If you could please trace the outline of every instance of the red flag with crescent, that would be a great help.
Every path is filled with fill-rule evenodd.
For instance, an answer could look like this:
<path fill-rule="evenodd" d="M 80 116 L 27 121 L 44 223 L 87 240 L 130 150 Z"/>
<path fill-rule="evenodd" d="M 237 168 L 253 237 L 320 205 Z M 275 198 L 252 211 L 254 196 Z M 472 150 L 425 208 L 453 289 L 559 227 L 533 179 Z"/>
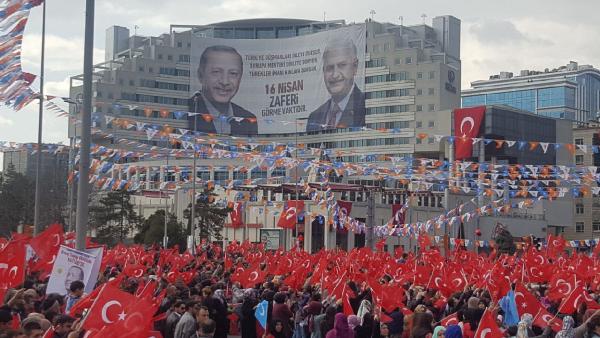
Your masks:
<path fill-rule="evenodd" d="M 240 202 L 231 202 L 230 206 L 232 210 L 229 214 L 229 215 L 231 222 L 232 227 L 235 228 L 241 227 L 243 224 L 242 214 L 243 210 L 242 211 L 243 204 Z"/>
<path fill-rule="evenodd" d="M 483 120 L 486 109 L 485 105 L 476 107 L 464 108 L 454 110 L 455 160 L 461 160 L 467 158 L 472 157 L 472 147 L 473 143 L 471 139 L 472 138 L 479 136 L 481 124 Z"/>
<path fill-rule="evenodd" d="M 13 288 L 23 283 L 25 279 L 25 269 L 26 251 L 25 244 L 21 241 L 10 241 L 0 253 L 0 285 L 4 289 Z"/>
<path fill-rule="evenodd" d="M 304 201 L 300 200 L 290 200 L 285 205 L 277 224 L 278 227 L 289 229 L 293 229 L 297 223 L 297 218 L 299 214 L 303 211 L 304 207 Z"/>
<path fill-rule="evenodd" d="M 61 244 L 63 243 L 64 238 L 63 227 L 59 224 L 52 224 L 45 230 L 37 236 L 30 240 L 30 244 L 36 254 L 41 260 L 46 261 L 51 261 L 53 256 L 57 254 Z"/>
<path fill-rule="evenodd" d="M 100 292 L 92 305 L 83 323 L 82 327 L 87 330 L 95 329 L 97 330 L 116 322 L 125 320 L 127 314 L 125 310 L 137 299 L 133 295 L 122 291 L 110 284 L 106 284 Z"/>
<path fill-rule="evenodd" d="M 496 323 L 490 310 L 486 309 L 481 319 L 478 327 L 474 337 L 477 338 L 500 338 L 505 337 L 503 333 L 498 327 Z"/>

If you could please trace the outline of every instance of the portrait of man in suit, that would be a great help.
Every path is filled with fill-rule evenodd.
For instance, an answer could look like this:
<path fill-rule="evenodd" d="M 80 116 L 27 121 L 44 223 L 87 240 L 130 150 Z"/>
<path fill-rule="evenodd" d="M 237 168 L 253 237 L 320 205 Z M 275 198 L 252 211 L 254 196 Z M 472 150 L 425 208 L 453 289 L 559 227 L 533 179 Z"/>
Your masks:
<path fill-rule="evenodd" d="M 202 90 L 194 94 L 190 101 L 190 111 L 200 115 L 189 116 L 190 128 L 200 132 L 233 135 L 257 135 L 257 129 L 256 116 L 250 112 L 231 101 L 238 91 L 243 73 L 243 63 L 242 56 L 233 48 L 229 46 L 215 45 L 205 49 L 200 58 L 197 75 L 202 85 Z"/>
<path fill-rule="evenodd" d="M 361 127 L 365 125 L 365 99 L 364 95 L 355 82 L 354 78 L 357 72 L 358 66 L 357 48 L 351 40 L 343 39 L 331 43 L 326 47 L 323 53 L 323 79 L 330 96 L 327 101 L 309 115 L 306 132 L 327 130 L 328 129 L 352 127 Z"/>

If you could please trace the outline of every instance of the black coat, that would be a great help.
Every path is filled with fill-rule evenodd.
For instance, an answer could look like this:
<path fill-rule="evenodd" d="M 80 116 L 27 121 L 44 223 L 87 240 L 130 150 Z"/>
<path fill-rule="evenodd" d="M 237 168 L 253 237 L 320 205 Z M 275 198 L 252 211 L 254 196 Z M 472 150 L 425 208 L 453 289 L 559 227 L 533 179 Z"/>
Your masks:
<path fill-rule="evenodd" d="M 231 135 L 250 136 L 258 135 L 258 127 L 256 121 L 256 116 L 247 110 L 236 104 L 231 102 L 233 117 L 245 118 L 239 122 L 234 119 L 230 119 Z M 196 131 L 206 133 L 216 133 L 216 129 L 213 121 L 207 121 L 200 115 L 188 116 L 189 128 Z M 194 112 L 199 114 L 209 114 L 209 112 L 202 96 L 197 94 L 189 100 L 189 108 L 191 112 Z M 196 127 L 194 130 L 194 120 L 196 123 Z M 253 122 L 246 119 L 254 119 Z M 197 98 L 197 102 L 195 102 L 195 98 Z"/>

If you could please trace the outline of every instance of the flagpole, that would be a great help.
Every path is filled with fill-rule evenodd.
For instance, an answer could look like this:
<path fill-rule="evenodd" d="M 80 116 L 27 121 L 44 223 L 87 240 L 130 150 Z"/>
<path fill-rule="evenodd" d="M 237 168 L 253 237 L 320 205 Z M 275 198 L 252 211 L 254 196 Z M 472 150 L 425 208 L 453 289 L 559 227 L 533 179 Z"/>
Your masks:
<path fill-rule="evenodd" d="M 89 207 L 88 203 L 89 191 L 90 152 L 91 138 L 91 120 L 92 96 L 93 47 L 94 33 L 94 14 L 95 0 L 86 0 L 85 31 L 84 56 L 83 106 L 82 113 L 80 155 L 76 219 L 76 248 L 79 250 L 85 250 L 85 241 L 88 224 L 88 213 Z"/>
<path fill-rule="evenodd" d="M 35 202 L 34 213 L 34 235 L 40 234 L 41 230 L 40 218 L 41 186 L 40 188 L 41 180 L 42 154 L 42 138 L 43 116 L 44 90 L 45 49 L 45 37 L 46 15 L 46 1 L 43 1 L 42 8 L 42 33 L 41 50 L 40 73 L 40 84 L 39 103 L 38 126 L 38 132 L 36 164 Z"/>

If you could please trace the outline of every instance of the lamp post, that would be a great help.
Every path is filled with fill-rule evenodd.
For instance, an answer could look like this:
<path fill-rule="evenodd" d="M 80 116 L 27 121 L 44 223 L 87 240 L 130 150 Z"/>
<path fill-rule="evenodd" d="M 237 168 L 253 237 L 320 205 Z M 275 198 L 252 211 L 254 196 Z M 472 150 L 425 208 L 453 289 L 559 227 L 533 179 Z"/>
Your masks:
<path fill-rule="evenodd" d="M 82 127 L 80 153 L 80 178 L 78 183 L 77 215 L 76 220 L 76 249 L 81 250 L 85 250 L 85 241 L 88 224 L 88 219 L 89 175 L 91 135 L 92 86 L 94 23 L 94 14 L 95 0 L 86 0 L 85 42 L 84 49 L 84 67 L 83 98 L 84 102 L 82 112 Z"/>
<path fill-rule="evenodd" d="M 41 230 L 40 218 L 41 200 L 41 189 L 42 151 L 43 110 L 44 96 L 44 83 L 45 49 L 46 1 L 43 1 L 42 8 L 42 34 L 41 49 L 40 82 L 38 128 L 38 132 L 36 164 L 37 164 L 36 171 L 35 196 L 34 219 L 34 235 L 40 234 Z"/>

